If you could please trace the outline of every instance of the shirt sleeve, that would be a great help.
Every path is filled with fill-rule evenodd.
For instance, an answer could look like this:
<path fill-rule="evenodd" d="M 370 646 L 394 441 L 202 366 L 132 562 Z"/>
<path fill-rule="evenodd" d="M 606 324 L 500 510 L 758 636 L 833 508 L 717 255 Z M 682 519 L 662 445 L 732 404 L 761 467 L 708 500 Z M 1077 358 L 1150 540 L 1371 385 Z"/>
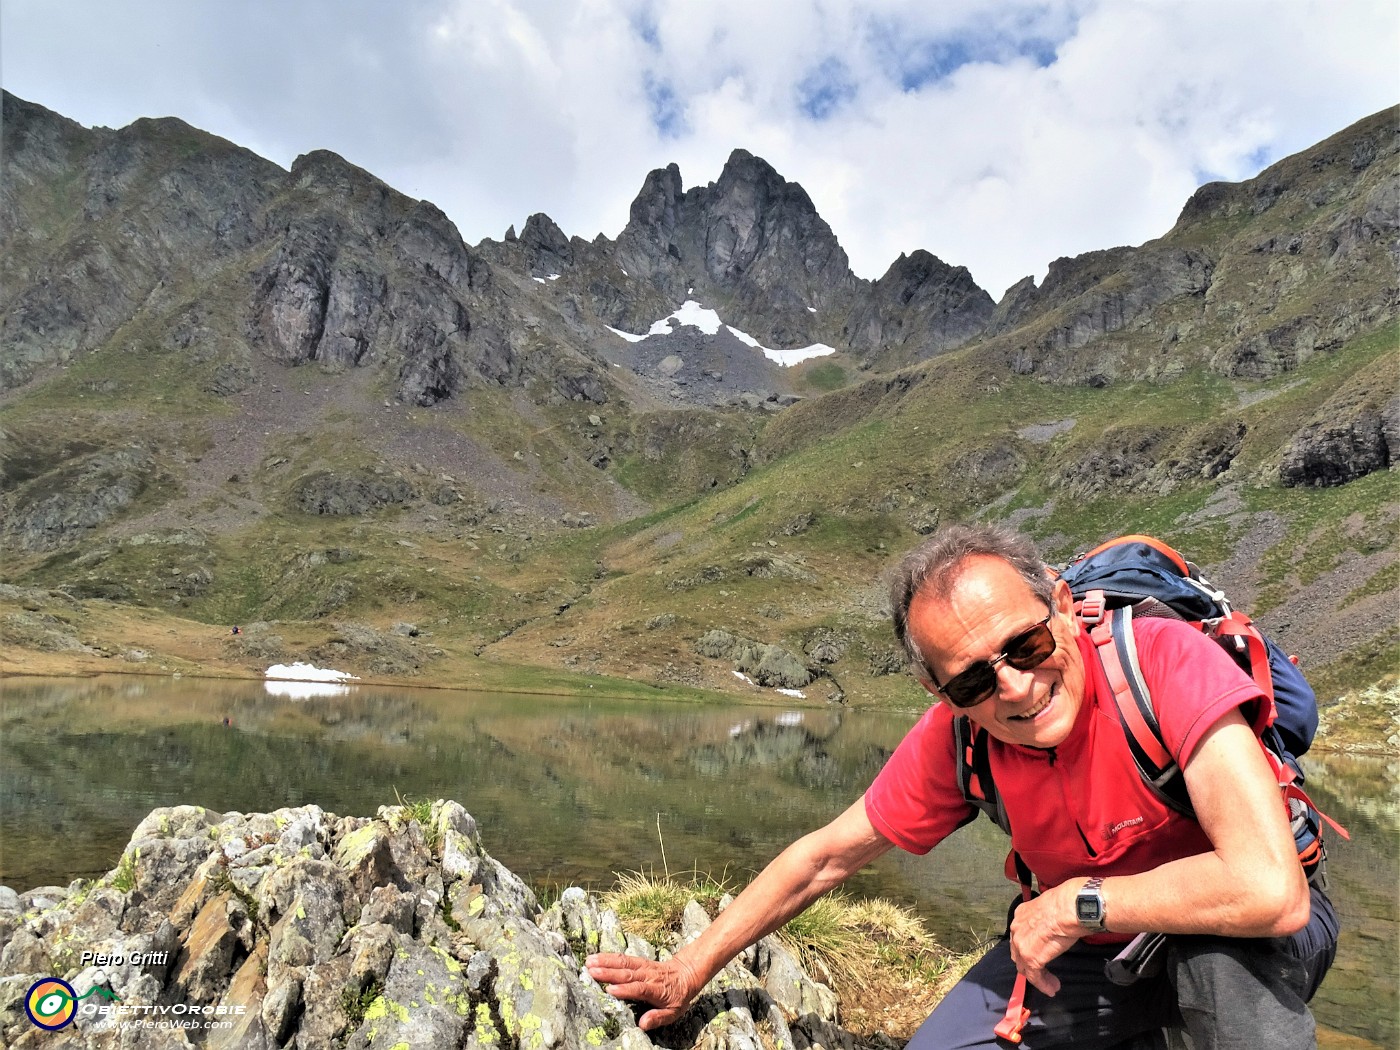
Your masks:
<path fill-rule="evenodd" d="M 1258 686 L 1219 644 L 1186 622 L 1150 617 L 1133 620 L 1140 667 L 1148 686 L 1165 745 L 1184 769 L 1206 732 L 1231 710 L 1264 701 Z M 1250 720 L 1251 710 L 1241 712 Z"/>
<path fill-rule="evenodd" d="M 865 811 L 875 829 L 904 851 L 922 855 L 958 827 L 974 818 L 978 810 L 964 798 L 957 783 L 951 710 L 941 702 L 930 709 L 903 739 L 865 794 Z"/>

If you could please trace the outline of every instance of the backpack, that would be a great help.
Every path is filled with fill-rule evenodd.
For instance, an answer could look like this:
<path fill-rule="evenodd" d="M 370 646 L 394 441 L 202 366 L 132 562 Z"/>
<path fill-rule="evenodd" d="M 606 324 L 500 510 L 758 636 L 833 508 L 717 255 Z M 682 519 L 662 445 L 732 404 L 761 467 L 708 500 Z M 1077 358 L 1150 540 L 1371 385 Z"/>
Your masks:
<path fill-rule="evenodd" d="M 1219 643 L 1254 680 L 1264 698 L 1253 713 L 1252 723 L 1278 780 L 1288 810 L 1300 862 L 1310 881 L 1325 887 L 1325 851 L 1320 827 L 1324 820 L 1346 839 L 1348 832 L 1315 808 L 1302 788 L 1303 775 L 1298 759 L 1310 746 L 1318 725 L 1317 698 L 1292 659 L 1270 640 L 1184 557 L 1161 540 L 1134 534 L 1111 540 L 1074 560 L 1059 576 L 1070 586 L 1078 616 L 1097 648 L 1136 767 L 1145 784 L 1170 808 L 1193 818 L 1183 773 L 1163 741 L 1150 694 L 1139 669 L 1132 620 L 1146 616 L 1169 617 L 1188 622 Z M 962 714 L 954 720 L 958 783 L 964 796 L 1009 833 L 1010 823 L 992 778 L 987 735 Z M 1020 861 L 1015 857 L 1023 885 L 1029 883 Z"/>

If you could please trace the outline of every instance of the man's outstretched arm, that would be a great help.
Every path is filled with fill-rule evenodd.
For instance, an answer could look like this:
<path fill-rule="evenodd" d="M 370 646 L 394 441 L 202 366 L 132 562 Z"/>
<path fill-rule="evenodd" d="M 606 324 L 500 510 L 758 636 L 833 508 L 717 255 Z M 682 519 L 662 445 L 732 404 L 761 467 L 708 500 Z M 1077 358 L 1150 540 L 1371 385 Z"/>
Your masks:
<path fill-rule="evenodd" d="M 591 975 L 617 998 L 645 1002 L 657 1007 L 641 1016 L 640 1027 L 647 1031 L 673 1022 L 683 1014 L 693 998 L 730 959 L 804 910 L 811 903 L 890 849 L 893 844 L 870 825 L 863 797 L 832 822 L 794 842 L 775 858 L 699 937 L 663 963 L 621 954 L 590 955 L 586 965 Z"/>

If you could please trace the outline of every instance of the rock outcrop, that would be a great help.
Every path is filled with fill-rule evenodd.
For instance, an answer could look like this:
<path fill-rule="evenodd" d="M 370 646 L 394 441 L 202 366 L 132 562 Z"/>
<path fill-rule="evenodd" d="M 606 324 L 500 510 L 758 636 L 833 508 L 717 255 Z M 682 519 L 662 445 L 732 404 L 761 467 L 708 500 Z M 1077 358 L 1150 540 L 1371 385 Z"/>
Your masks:
<path fill-rule="evenodd" d="M 884 276 L 873 285 L 868 301 L 855 309 L 846 327 L 851 348 L 877 364 L 886 356 L 895 363 L 904 364 L 960 346 L 985 330 L 996 307 L 989 295 L 975 283 L 966 267 L 951 266 L 926 251 L 918 250 L 895 261 Z"/>
<path fill-rule="evenodd" d="M 716 183 L 680 192 L 680 172 L 674 165 L 650 173 L 631 209 L 630 219 L 617 242 L 618 259 L 628 272 L 638 272 L 679 305 L 677 293 L 692 287 L 725 304 L 726 319 L 775 347 L 801 346 L 817 341 L 813 315 L 847 308 L 860 282 L 851 272 L 846 254 L 802 187 L 784 179 L 767 162 L 741 149 L 734 150 Z"/>
<path fill-rule="evenodd" d="M 292 504 L 295 510 L 318 515 L 357 515 L 378 507 L 409 504 L 418 496 L 411 482 L 401 476 L 383 474 L 365 470 L 352 472 L 318 471 L 299 479 L 293 487 Z"/>
<path fill-rule="evenodd" d="M 6 250 L 0 273 L 0 389 L 21 385 L 46 367 L 71 361 L 77 353 L 102 345 L 139 309 L 160 313 L 170 308 L 174 275 L 207 280 L 261 238 L 263 212 L 284 175 L 276 165 L 230 143 L 171 118 L 138 120 L 122 130 L 87 129 L 6 92 L 4 96 L 5 168 L 0 207 L 6 233 Z"/>
<path fill-rule="evenodd" d="M 646 1050 L 654 1044 L 635 1024 L 633 1008 L 607 995 L 582 967 L 592 951 L 622 951 L 657 958 L 676 946 L 655 946 L 623 932 L 617 916 L 580 888 L 570 888 L 544 909 L 524 882 L 486 853 L 475 820 L 456 802 L 439 802 L 430 807 L 384 807 L 375 818 L 339 817 L 309 805 L 263 814 L 216 814 L 191 805 L 153 811 L 136 829 L 117 868 L 94 884 L 0 892 L 0 1031 L 7 1047 L 206 1047 L 244 1050 L 418 1047 L 517 1050 Z M 776 941 L 768 937 L 732 961 L 701 994 L 687 1017 L 657 1035 L 667 1047 L 855 1050 L 859 1040 L 837 1024 L 837 1000 L 827 988 L 812 981 Z M 76 996 L 76 1016 L 57 1036 L 38 1027 L 25 1015 L 32 985 L 56 977 L 68 985 L 47 1007 Z M 692 901 L 680 937 L 694 937 L 710 920 Z"/>
<path fill-rule="evenodd" d="M 733 635 L 721 629 L 714 629 L 703 635 L 695 644 L 696 651 L 704 656 L 732 661 L 734 670 L 751 678 L 756 684 L 778 688 L 799 689 L 811 683 L 816 675 L 798 656 L 781 647 Z"/>
<path fill-rule="evenodd" d="M 1315 416 L 1293 435 L 1283 453 L 1278 478 L 1285 487 L 1327 487 L 1340 485 L 1375 472 L 1392 468 L 1400 461 L 1400 396 L 1395 393 L 1395 362 L 1383 360 L 1358 375 L 1339 392 L 1323 404 Z"/>
<path fill-rule="evenodd" d="M 48 551 L 67 545 L 123 513 L 144 491 L 156 466 L 152 455 L 140 446 L 92 453 L 78 458 L 20 487 L 13 495 L 3 526 L 4 545 L 26 551 Z"/>

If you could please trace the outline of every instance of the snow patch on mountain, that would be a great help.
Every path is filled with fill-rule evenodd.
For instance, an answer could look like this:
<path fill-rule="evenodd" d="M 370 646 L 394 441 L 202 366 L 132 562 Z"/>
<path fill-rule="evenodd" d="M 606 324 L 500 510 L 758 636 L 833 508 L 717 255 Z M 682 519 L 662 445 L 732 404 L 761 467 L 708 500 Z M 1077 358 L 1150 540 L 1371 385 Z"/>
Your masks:
<path fill-rule="evenodd" d="M 610 331 L 629 342 L 640 342 L 652 336 L 669 334 L 677 327 L 686 326 L 698 328 L 703 334 L 716 335 L 722 326 L 743 343 L 762 352 L 764 356 L 782 366 L 791 366 L 806 360 L 836 353 L 835 349 L 825 344 L 817 343 L 806 347 L 783 350 L 774 350 L 764 346 L 747 333 L 723 323 L 716 311 L 704 307 L 695 300 L 686 300 L 675 312 L 653 323 L 647 333 L 639 335 L 608 326 Z"/>

